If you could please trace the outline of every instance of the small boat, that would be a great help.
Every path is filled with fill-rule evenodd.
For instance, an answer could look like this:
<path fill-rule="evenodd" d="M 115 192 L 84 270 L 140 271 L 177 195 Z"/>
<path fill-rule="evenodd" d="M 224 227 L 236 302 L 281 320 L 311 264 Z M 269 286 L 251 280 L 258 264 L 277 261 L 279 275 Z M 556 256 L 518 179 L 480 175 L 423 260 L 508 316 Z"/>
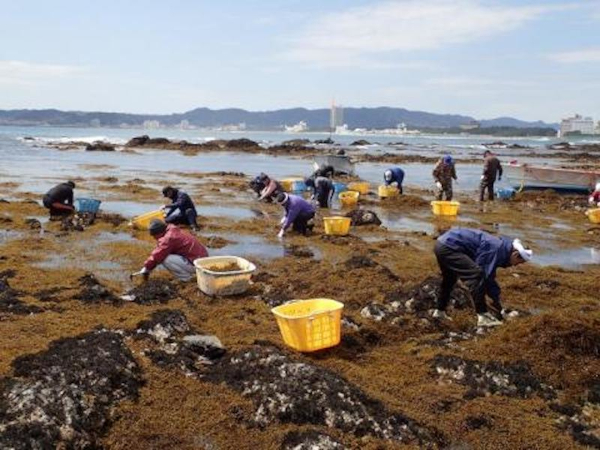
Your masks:
<path fill-rule="evenodd" d="M 514 161 L 509 164 L 504 166 L 504 175 L 515 189 L 551 189 L 559 191 L 582 192 L 589 192 L 593 190 L 596 183 L 600 181 L 600 171 L 556 168 L 558 167 L 521 164 Z"/>
<path fill-rule="evenodd" d="M 335 172 L 350 175 L 354 175 L 354 162 L 352 162 L 349 156 L 343 155 L 316 155 L 312 158 L 314 159 L 313 165 L 315 170 L 322 168 L 328 165 L 332 166 Z"/>

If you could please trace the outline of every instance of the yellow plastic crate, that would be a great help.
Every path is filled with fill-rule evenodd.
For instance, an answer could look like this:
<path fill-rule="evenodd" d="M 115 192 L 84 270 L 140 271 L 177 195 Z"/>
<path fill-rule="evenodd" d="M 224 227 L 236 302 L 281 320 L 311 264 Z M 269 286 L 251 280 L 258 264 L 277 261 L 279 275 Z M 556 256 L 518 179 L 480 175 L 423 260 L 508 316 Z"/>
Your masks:
<path fill-rule="evenodd" d="M 325 233 L 328 235 L 338 235 L 343 236 L 348 235 L 350 228 L 351 223 L 351 219 L 346 217 L 340 216 L 332 216 L 328 217 L 323 217 Z"/>
<path fill-rule="evenodd" d="M 594 209 L 589 209 L 586 213 L 590 222 L 596 224 L 600 223 L 600 208 L 596 208 Z"/>
<path fill-rule="evenodd" d="M 303 181 L 303 179 L 298 177 L 294 177 L 296 178 L 289 178 L 281 180 L 280 183 L 284 191 L 289 193 L 294 191 L 294 184 Z"/>
<path fill-rule="evenodd" d="M 163 210 L 157 210 L 147 213 L 143 214 L 134 218 L 131 223 L 134 228 L 141 230 L 147 230 L 149 227 L 151 222 L 156 219 L 165 220 L 165 214 Z"/>
<path fill-rule="evenodd" d="M 348 190 L 351 191 L 355 191 L 363 195 L 364 195 L 368 194 L 370 186 L 371 185 L 367 182 L 352 182 L 348 184 Z"/>
<path fill-rule="evenodd" d="M 358 199 L 360 195 L 358 192 L 354 191 L 344 191 L 346 192 L 341 192 L 338 197 L 339 197 L 340 202 L 343 207 L 354 207 L 357 205 Z"/>
<path fill-rule="evenodd" d="M 380 198 L 382 198 L 395 197 L 399 195 L 399 190 L 396 186 L 392 186 L 380 185 L 378 188 L 378 194 Z"/>
<path fill-rule="evenodd" d="M 456 216 L 459 211 L 460 203 L 456 201 L 433 201 L 431 202 L 433 214 L 437 216 Z"/>
<path fill-rule="evenodd" d="M 270 311 L 275 315 L 279 329 L 285 344 L 298 351 L 305 352 L 311 352 L 335 346 L 340 343 L 341 335 L 341 320 L 343 304 L 335 300 L 322 298 L 303 300 L 296 300 L 274 308 Z"/>

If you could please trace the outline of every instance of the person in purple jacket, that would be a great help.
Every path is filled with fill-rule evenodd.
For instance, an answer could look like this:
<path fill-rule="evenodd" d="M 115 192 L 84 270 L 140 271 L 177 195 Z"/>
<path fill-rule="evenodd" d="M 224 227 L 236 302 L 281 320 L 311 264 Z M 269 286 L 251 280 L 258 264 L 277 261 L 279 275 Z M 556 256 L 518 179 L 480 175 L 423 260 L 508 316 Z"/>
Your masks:
<path fill-rule="evenodd" d="M 495 279 L 497 267 L 504 268 L 517 265 L 532 260 L 532 251 L 524 247 L 520 240 L 494 236 L 481 230 L 464 228 L 456 228 L 448 231 L 438 238 L 434 250 L 442 275 L 441 292 L 436 307 L 433 312 L 433 317 L 443 319 L 449 319 L 445 312 L 450 299 L 451 292 L 457 280 L 461 279 L 469 288 L 478 319 L 477 326 L 486 327 L 501 325 L 501 322 L 488 311 L 485 298 L 487 294 L 492 299 L 494 306 L 504 317 L 505 311 L 502 307 L 501 298 L 501 289 Z"/>
<path fill-rule="evenodd" d="M 313 225 L 308 223 L 314 218 L 315 212 L 314 206 L 309 202 L 299 196 L 285 193 L 279 193 L 276 198 L 276 202 L 284 207 L 285 211 L 285 215 L 281 221 L 281 228 L 278 234 L 279 239 L 283 237 L 287 229 L 292 226 L 294 230 L 306 236 L 308 229 L 312 230 Z"/>

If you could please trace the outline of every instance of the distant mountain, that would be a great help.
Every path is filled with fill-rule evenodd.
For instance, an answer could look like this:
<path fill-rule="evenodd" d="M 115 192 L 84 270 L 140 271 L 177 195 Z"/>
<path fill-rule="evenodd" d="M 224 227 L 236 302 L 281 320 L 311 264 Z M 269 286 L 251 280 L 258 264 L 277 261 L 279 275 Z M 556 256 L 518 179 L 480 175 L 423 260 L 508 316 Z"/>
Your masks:
<path fill-rule="evenodd" d="M 54 109 L 36 110 L 0 110 L 0 125 L 94 126 L 114 127 L 125 126 L 142 126 L 145 121 L 159 121 L 162 126 L 175 126 L 184 121 L 198 127 L 215 127 L 243 123 L 251 130 L 269 130 L 282 129 L 284 125 L 292 125 L 304 120 L 312 130 L 327 130 L 329 126 L 329 109 L 313 109 L 297 108 L 268 111 L 250 111 L 234 108 L 215 110 L 207 108 L 198 108 L 184 113 L 165 115 L 135 114 L 100 112 L 62 111 Z M 346 107 L 343 111 L 345 123 L 351 128 L 367 128 L 371 129 L 394 128 L 400 123 L 404 123 L 410 128 L 449 128 L 458 127 L 477 121 L 473 117 L 453 114 L 440 114 L 389 107 L 363 108 Z M 478 121 L 482 127 L 556 128 L 558 124 L 547 124 L 543 122 L 527 122 L 512 118 L 502 117 L 495 119 Z"/>

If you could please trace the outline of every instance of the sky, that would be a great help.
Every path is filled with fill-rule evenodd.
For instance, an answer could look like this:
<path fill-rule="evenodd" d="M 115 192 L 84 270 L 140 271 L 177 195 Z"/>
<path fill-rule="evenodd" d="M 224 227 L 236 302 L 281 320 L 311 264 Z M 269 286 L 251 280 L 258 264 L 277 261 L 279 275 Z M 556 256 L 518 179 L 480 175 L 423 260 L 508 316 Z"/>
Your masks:
<path fill-rule="evenodd" d="M 0 109 L 53 108 L 68 110 L 161 113 L 184 112 L 198 107 L 267 110 L 293 107 L 328 108 L 332 100 L 345 106 L 390 106 L 431 112 L 463 114 L 483 119 L 506 116 L 551 122 L 578 113 L 600 120 L 600 0 L 566 1 L 490 0 L 269 0 L 171 1 L 103 0 L 92 2 L 61 0 L 0 0 Z"/>

